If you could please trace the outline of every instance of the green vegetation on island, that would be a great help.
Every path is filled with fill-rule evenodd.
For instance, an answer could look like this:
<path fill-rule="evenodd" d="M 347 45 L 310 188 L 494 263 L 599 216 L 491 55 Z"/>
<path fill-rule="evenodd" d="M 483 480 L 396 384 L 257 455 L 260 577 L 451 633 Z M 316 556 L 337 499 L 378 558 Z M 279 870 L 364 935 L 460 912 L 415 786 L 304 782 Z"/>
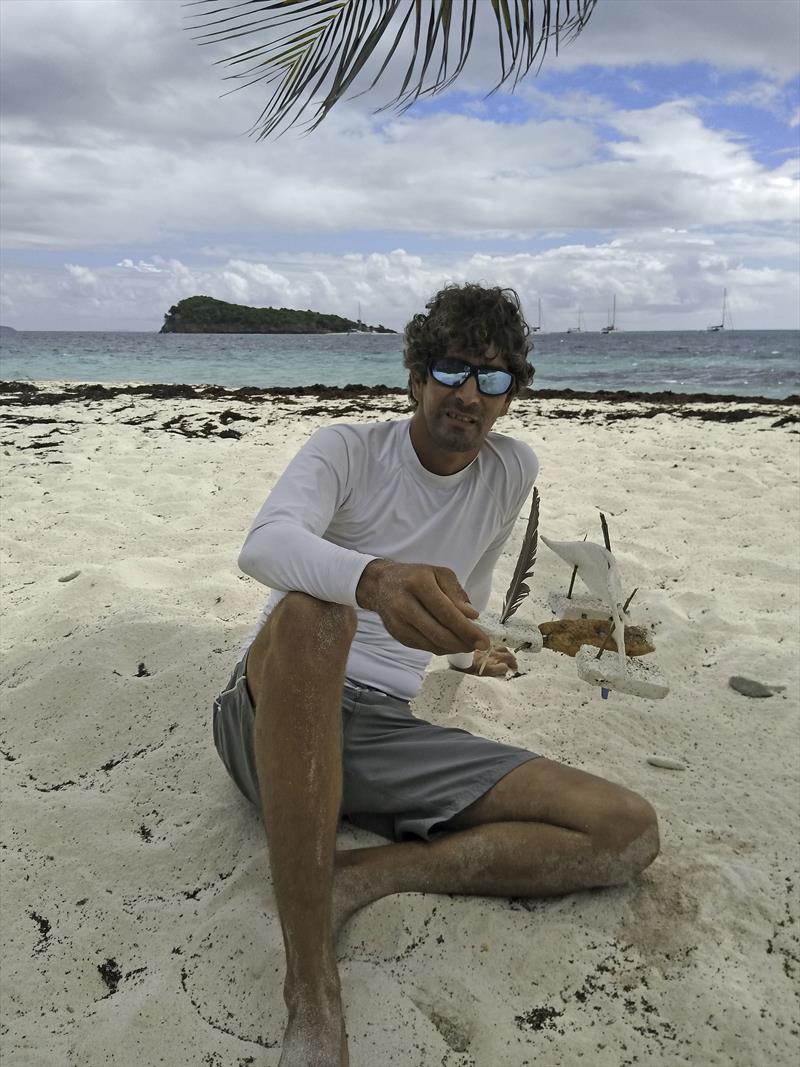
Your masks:
<path fill-rule="evenodd" d="M 294 333 L 313 334 L 359 332 L 370 333 L 395 333 L 381 325 L 371 326 L 339 316 L 308 310 L 303 311 L 289 308 L 255 307 L 234 304 L 200 295 L 184 299 L 172 306 L 166 314 L 160 333 L 246 333 L 281 334 Z"/>

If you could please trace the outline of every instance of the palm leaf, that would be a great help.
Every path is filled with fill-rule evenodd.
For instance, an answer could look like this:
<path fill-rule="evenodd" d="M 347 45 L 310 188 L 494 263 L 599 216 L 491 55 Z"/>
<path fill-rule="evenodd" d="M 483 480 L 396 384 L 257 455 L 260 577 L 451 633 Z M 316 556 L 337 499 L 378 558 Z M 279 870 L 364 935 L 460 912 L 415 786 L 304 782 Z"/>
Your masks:
<path fill-rule="evenodd" d="M 421 96 L 443 92 L 461 74 L 473 44 L 477 5 L 487 0 L 460 0 L 461 17 L 456 16 L 454 0 L 317 0 L 189 0 L 191 29 L 200 45 L 216 44 L 255 36 L 261 41 L 216 62 L 234 69 L 225 79 L 237 82 L 231 92 L 263 81 L 273 89 L 251 130 L 262 140 L 281 128 L 288 129 L 302 120 L 307 131 L 313 130 L 348 91 L 368 64 L 386 54 L 366 93 L 384 76 L 402 40 L 412 53 L 398 93 L 381 110 L 393 107 L 403 112 Z M 558 53 L 560 41 L 577 36 L 588 20 L 598 0 L 489 0 L 497 27 L 500 74 L 493 93 L 513 77 L 512 90 L 539 57 L 539 68 L 551 41 Z M 538 5 L 542 8 L 538 29 L 533 19 Z M 413 19 L 413 43 L 408 39 Z"/>
<path fill-rule="evenodd" d="M 539 501 L 538 489 L 534 488 L 529 518 L 512 580 L 504 600 L 500 616 L 500 623 L 504 624 L 515 612 L 521 603 L 530 592 L 529 586 L 524 582 L 532 576 L 536 560 L 538 543 Z"/>

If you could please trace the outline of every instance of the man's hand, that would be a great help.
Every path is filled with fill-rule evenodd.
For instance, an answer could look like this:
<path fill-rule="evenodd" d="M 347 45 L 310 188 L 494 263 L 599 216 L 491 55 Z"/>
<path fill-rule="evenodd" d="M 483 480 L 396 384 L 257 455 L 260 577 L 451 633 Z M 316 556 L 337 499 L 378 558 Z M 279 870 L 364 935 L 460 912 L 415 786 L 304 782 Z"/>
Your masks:
<path fill-rule="evenodd" d="M 384 560 L 372 560 L 363 571 L 356 590 L 358 605 L 379 614 L 388 632 L 402 644 L 441 655 L 490 648 L 489 637 L 473 621 L 479 614 L 470 603 L 467 595 L 450 569 L 426 564 L 407 564 Z"/>
<path fill-rule="evenodd" d="M 467 669 L 455 667 L 453 669 L 459 670 L 464 673 L 494 677 L 504 677 L 509 670 L 516 671 L 519 665 L 513 652 L 505 646 L 494 646 L 486 652 L 475 651 L 472 665 Z"/>

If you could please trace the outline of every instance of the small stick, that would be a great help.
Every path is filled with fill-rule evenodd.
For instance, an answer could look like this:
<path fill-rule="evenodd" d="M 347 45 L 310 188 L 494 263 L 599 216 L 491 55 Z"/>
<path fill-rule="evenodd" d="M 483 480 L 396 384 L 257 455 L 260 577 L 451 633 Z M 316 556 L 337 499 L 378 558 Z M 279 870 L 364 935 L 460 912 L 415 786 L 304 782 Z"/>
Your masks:
<path fill-rule="evenodd" d="M 573 569 L 569 586 L 567 594 L 567 599 L 571 599 L 573 589 L 578 570 L 577 564 Z"/>
<path fill-rule="evenodd" d="M 608 551 L 611 551 L 611 547 L 608 526 L 605 514 L 601 512 L 600 517 L 604 541 L 605 546 Z"/>
<path fill-rule="evenodd" d="M 616 625 L 612 620 L 611 628 L 605 636 L 603 643 L 600 647 L 596 659 L 601 658 L 602 654 L 606 649 L 613 633 Z M 633 598 L 638 590 L 637 586 L 627 599 L 623 607 L 623 613 L 625 613 Z"/>
<path fill-rule="evenodd" d="M 607 634 L 606 634 L 597 654 L 596 659 L 600 659 L 604 651 L 606 650 L 615 629 L 615 623 L 610 618 L 611 626 Z"/>
<path fill-rule="evenodd" d="M 569 587 L 567 594 L 567 599 L 571 599 L 572 593 L 574 586 L 575 580 L 578 570 L 577 564 L 573 569 L 570 582 Z M 588 535 L 584 535 L 583 541 L 586 541 Z"/>

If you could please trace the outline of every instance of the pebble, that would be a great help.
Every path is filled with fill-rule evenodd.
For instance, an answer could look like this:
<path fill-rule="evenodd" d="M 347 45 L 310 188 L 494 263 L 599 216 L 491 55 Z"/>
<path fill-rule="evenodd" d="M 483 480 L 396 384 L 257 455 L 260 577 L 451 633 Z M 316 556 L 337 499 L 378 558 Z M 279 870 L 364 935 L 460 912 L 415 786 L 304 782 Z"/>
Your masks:
<path fill-rule="evenodd" d="M 686 770 L 686 764 L 680 761 L 670 758 L 653 755 L 647 757 L 647 763 L 657 767 L 675 770 Z"/>
<path fill-rule="evenodd" d="M 58 582 L 64 583 L 68 582 L 74 579 L 79 576 L 81 572 L 80 570 L 76 570 L 64 576 L 58 578 Z"/>
<path fill-rule="evenodd" d="M 757 681 L 740 676 L 733 676 L 729 678 L 729 686 L 740 693 L 748 697 L 755 698 L 760 698 L 771 697 L 774 692 L 773 687 L 769 687 Z"/>

